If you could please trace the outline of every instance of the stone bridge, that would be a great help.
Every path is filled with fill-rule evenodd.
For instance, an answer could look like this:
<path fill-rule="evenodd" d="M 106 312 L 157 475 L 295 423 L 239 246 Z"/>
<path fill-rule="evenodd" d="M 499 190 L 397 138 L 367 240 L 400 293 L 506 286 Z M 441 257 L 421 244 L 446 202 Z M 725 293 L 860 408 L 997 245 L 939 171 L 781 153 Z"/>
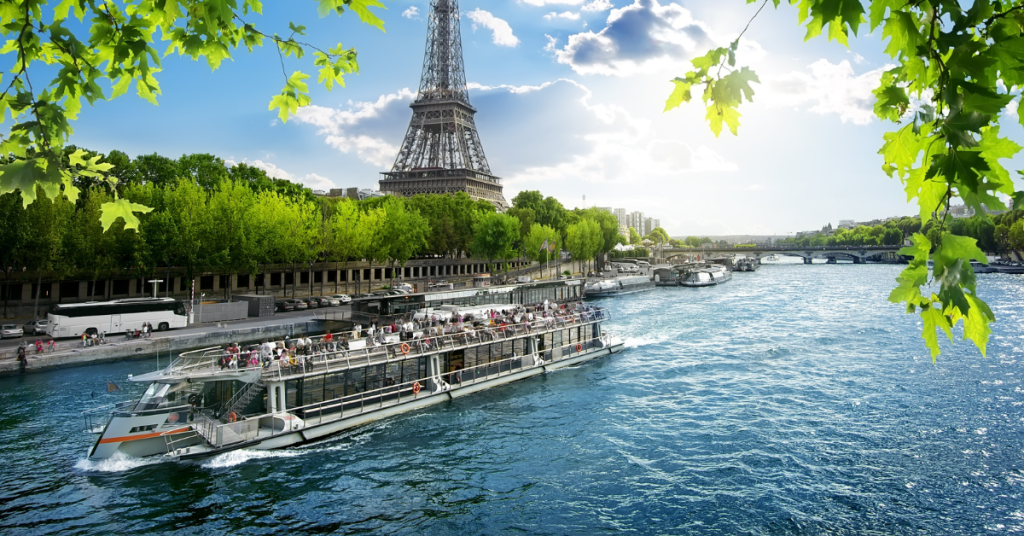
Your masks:
<path fill-rule="evenodd" d="M 771 246 L 761 246 L 745 247 L 741 246 L 694 248 L 681 249 L 668 247 L 664 249 L 663 257 L 666 262 L 680 261 L 689 256 L 700 255 L 705 259 L 708 255 L 731 254 L 741 254 L 759 259 L 769 255 L 782 255 L 799 257 L 803 258 L 805 264 L 811 264 L 814 258 L 823 258 L 832 260 L 841 259 L 849 259 L 855 264 L 862 264 L 870 259 L 878 259 L 895 256 L 902 246 L 898 245 L 889 246 L 841 246 L 819 247 Z"/>

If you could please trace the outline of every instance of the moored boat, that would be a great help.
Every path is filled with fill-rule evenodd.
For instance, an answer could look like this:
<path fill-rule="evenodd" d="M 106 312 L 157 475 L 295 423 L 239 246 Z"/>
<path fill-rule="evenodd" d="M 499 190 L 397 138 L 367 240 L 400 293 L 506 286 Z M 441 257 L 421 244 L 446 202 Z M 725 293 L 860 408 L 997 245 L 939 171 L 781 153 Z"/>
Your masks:
<path fill-rule="evenodd" d="M 714 286 L 732 279 L 732 273 L 723 266 L 711 265 L 706 267 L 694 269 L 681 273 L 677 283 L 681 286 L 688 287 L 699 287 Z"/>
<path fill-rule="evenodd" d="M 630 276 L 610 278 L 592 281 L 585 286 L 584 291 L 585 297 L 590 298 L 607 297 L 628 294 L 645 291 L 653 289 L 655 285 L 650 276 Z"/>

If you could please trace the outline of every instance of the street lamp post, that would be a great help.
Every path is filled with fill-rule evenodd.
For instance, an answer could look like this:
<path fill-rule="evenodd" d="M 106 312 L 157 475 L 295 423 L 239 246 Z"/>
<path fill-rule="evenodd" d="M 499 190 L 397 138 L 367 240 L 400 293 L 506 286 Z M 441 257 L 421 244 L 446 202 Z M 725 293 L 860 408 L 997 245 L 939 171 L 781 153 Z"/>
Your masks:
<path fill-rule="evenodd" d="M 157 288 L 157 284 L 161 283 L 164 281 L 162 280 L 148 280 L 150 281 L 146 281 L 151 284 L 153 289 L 153 298 L 156 298 Z"/>
<path fill-rule="evenodd" d="M 202 325 L 202 312 L 203 298 L 205 297 L 205 293 L 201 293 L 201 296 L 199 304 L 199 314 L 198 323 Z"/>

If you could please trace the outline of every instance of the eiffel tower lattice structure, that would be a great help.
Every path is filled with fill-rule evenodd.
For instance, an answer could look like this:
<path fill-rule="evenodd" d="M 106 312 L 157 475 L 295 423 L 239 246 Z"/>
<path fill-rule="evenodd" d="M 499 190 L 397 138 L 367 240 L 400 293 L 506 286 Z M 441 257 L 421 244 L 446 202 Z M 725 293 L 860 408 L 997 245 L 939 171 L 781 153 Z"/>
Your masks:
<path fill-rule="evenodd" d="M 476 110 L 470 105 L 463 61 L 458 0 L 431 0 L 426 47 L 420 85 L 416 99 L 411 105 L 413 116 L 392 170 L 381 173 L 380 188 L 382 193 L 406 197 L 418 194 L 450 194 L 465 191 L 471 198 L 489 201 L 502 211 L 509 208 L 502 191 L 501 179 L 491 173 L 474 121 Z"/>

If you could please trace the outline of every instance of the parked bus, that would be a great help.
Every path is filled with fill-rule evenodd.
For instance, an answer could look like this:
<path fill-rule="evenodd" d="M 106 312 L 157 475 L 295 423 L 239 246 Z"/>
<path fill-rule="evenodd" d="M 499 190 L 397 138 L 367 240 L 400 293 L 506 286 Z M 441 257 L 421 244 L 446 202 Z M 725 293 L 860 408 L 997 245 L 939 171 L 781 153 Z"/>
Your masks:
<path fill-rule="evenodd" d="M 145 322 L 158 331 L 184 327 L 188 324 L 184 303 L 170 298 L 138 298 L 102 302 L 90 302 L 74 304 L 60 304 L 52 306 L 48 314 L 49 324 L 47 328 L 47 334 L 55 338 L 64 337 L 80 337 L 83 333 L 90 335 L 102 333 L 109 334 L 140 330 Z"/>

